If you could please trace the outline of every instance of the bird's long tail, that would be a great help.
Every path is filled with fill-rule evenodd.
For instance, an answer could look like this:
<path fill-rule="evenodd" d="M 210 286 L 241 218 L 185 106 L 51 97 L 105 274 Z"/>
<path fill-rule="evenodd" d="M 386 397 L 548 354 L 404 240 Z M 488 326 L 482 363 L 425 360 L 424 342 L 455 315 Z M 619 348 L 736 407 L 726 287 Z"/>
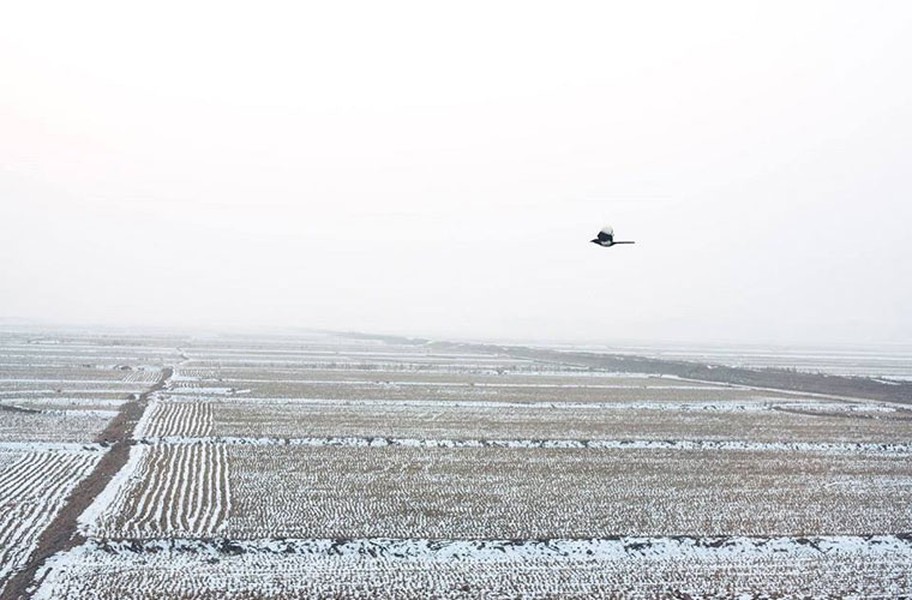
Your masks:
<path fill-rule="evenodd" d="M 635 241 L 617 241 L 613 242 L 615 245 L 620 244 L 635 244 Z"/>

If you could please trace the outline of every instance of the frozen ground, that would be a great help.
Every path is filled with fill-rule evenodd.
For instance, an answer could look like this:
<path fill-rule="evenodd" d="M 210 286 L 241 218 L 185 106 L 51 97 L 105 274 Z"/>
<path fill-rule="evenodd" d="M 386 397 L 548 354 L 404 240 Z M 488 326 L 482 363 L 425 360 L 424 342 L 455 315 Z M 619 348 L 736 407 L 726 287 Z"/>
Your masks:
<path fill-rule="evenodd" d="M 23 566 L 37 545 L 38 538 L 66 502 L 66 498 L 78 482 L 88 475 L 101 457 L 103 449 L 95 445 L 25 443 L 8 443 L 0 443 L 0 552 L 0 582 L 4 581 L 17 569 Z"/>
<path fill-rule="evenodd" d="M 766 597 L 900 597 L 912 587 L 912 542 L 891 535 L 872 538 L 835 537 L 821 538 L 631 538 L 533 541 L 489 540 L 484 541 L 359 539 L 355 540 L 268 540 L 252 543 L 170 540 L 135 543 L 91 543 L 55 558 L 36 598 L 150 599 L 159 597 L 229 599 L 264 598 L 504 598 L 693 597 L 697 598 Z"/>
<path fill-rule="evenodd" d="M 10 583 L 0 597 L 82 598 L 669 597 L 897 597 L 912 595 L 912 410 L 902 403 L 728 385 L 671 376 L 600 367 L 597 360 L 562 362 L 561 353 L 517 352 L 502 348 L 317 334 L 278 336 L 129 336 L 19 332 L 0 338 L 0 505 L 39 512 L 12 552 L 0 553 L 0 587 L 25 572 L 29 581 Z M 57 553 L 37 571 L 26 566 L 40 533 L 66 505 L 68 491 L 85 476 L 100 484 L 90 499 L 84 497 L 65 541 L 44 548 Z M 12 478 L 29 472 L 30 484 Z"/>

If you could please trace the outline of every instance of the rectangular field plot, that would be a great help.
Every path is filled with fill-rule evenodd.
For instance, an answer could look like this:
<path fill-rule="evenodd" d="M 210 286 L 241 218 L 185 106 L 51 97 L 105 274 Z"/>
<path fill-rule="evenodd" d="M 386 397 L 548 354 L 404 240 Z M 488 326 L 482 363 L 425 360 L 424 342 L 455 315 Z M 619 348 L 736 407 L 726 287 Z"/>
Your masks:
<path fill-rule="evenodd" d="M 19 399 L 27 399 L 33 397 L 50 397 L 56 395 L 62 397 L 103 397 L 126 398 L 133 394 L 139 394 L 148 388 L 150 384 L 127 382 L 73 381 L 50 380 L 46 381 L 18 382 L 0 381 L 0 403 L 17 403 Z"/>
<path fill-rule="evenodd" d="M 234 446 L 228 448 L 234 504 L 224 530 L 243 538 L 271 537 L 275 527 L 294 537 L 548 538 L 553 537 L 596 537 L 612 535 L 767 535 L 844 534 L 903 531 L 912 529 L 912 461 L 908 455 L 875 457 L 818 455 L 813 453 L 730 451 L 524 449 L 481 448 L 439 449 L 417 448 L 250 447 Z M 270 490 L 269 495 L 254 492 L 258 487 Z"/>
<path fill-rule="evenodd" d="M 540 364 L 530 360 L 483 355 L 469 357 L 413 355 L 396 352 L 380 354 L 346 355 L 305 355 L 270 354 L 248 355 L 239 354 L 230 356 L 216 355 L 202 355 L 193 349 L 185 368 L 199 368 L 216 365 L 220 368 L 231 369 L 291 369 L 304 373 L 315 371 L 358 371 L 394 373 L 400 372 L 413 373 L 489 374 L 526 373 L 542 370 Z"/>
<path fill-rule="evenodd" d="M 250 347 L 223 345 L 209 348 L 195 343 L 185 348 L 188 360 L 182 365 L 183 370 L 204 373 L 216 368 L 220 377 L 242 379 L 246 378 L 261 379 L 265 371 L 289 379 L 298 379 L 330 374 L 347 377 L 372 375 L 376 378 L 385 379 L 423 375 L 433 378 L 462 375 L 505 378 L 548 374 L 585 376 L 592 371 L 585 367 L 548 363 L 492 352 L 467 352 L 431 350 L 420 346 L 380 343 L 368 344 L 335 338 L 324 344 L 302 341 L 295 347 L 265 344 Z"/>
<path fill-rule="evenodd" d="M 73 383 L 88 382 L 100 384 L 137 383 L 151 383 L 158 379 L 160 369 L 148 366 L 140 368 L 134 368 L 127 365 L 99 365 L 86 364 L 82 365 L 63 366 L 27 365 L 13 367 L 9 366 L 0 367 L 0 382 L 48 383 L 61 382 L 69 382 Z"/>
<path fill-rule="evenodd" d="M 385 380 L 361 381 L 330 379 L 258 379 L 221 378 L 207 381 L 175 381 L 171 391 L 176 394 L 199 394 L 199 390 L 213 387 L 239 394 L 257 397 L 341 399 L 352 400 L 429 400 L 542 403 L 563 401 L 583 403 L 626 402 L 694 402 L 707 403 L 738 400 L 747 402 L 768 397 L 769 393 L 711 385 L 681 384 L 673 380 L 641 379 L 596 380 L 584 383 L 500 382 L 483 383 L 464 376 L 461 381 L 447 382 Z"/>
<path fill-rule="evenodd" d="M 78 483 L 89 474 L 103 454 L 102 448 L 90 446 L 84 447 L 73 444 L 15 444 L 5 443 L 0 445 L 0 591 L 9 576 L 24 565 L 36 545 L 38 538 L 64 504 L 67 496 Z"/>
<path fill-rule="evenodd" d="M 128 462 L 103 493 L 80 519 L 81 527 L 85 533 L 104 537 L 133 538 L 159 537 L 165 531 L 169 536 L 186 537 L 212 537 L 220 533 L 230 507 L 230 497 L 226 447 L 218 444 L 177 444 L 151 447 L 143 445 L 133 446 Z"/>
<path fill-rule="evenodd" d="M 115 408 L 66 410 L 55 410 L 13 409 L 0 407 L 0 442 L 64 442 L 85 443 L 94 441 L 97 435 L 101 433 L 116 413 Z"/>
<path fill-rule="evenodd" d="M 879 538 L 743 539 L 710 539 L 626 538 L 606 540 L 488 541 L 484 542 L 408 540 L 280 540 L 251 543 L 162 540 L 145 543 L 91 543 L 55 557 L 35 599 L 124 599 L 185 598 L 189 600 L 331 598 L 580 598 L 634 597 L 639 598 L 824 597 L 905 597 L 912 592 L 912 542 L 885 535 Z"/>
<path fill-rule="evenodd" d="M 322 538 L 394 537 L 401 538 L 533 539 L 558 537 L 585 538 L 624 535 L 813 535 L 908 531 L 912 526 L 912 462 L 909 455 L 778 450 L 646 448 L 613 449 L 468 447 L 456 448 L 392 446 L 372 447 L 190 443 L 140 446 L 109 505 L 88 529 L 90 533 L 108 538 L 221 537 L 248 539 L 281 537 Z"/>
<path fill-rule="evenodd" d="M 766 403 L 732 400 L 702 403 L 684 402 L 502 402 L 434 400 L 423 401 L 377 400 L 202 398 L 173 394 L 152 402 L 135 434 L 139 438 L 186 437 L 264 437 L 287 438 L 316 437 L 401 437 L 423 439 L 483 439 L 658 440 L 741 440 L 759 442 L 826 442 L 907 443 L 911 414 L 900 409 L 872 405 L 768 398 Z"/>
<path fill-rule="evenodd" d="M 175 360 L 180 353 L 174 349 L 181 344 L 180 337 L 134 336 L 103 336 L 80 333 L 64 334 L 58 331 L 51 334 L 0 332 L 0 365 L 23 363 L 34 365 L 129 364 L 141 364 L 160 365 Z"/>
<path fill-rule="evenodd" d="M 0 410 L 6 409 L 14 411 L 20 409 L 40 411 L 117 411 L 126 402 L 133 398 L 122 393 L 100 394 L 73 395 L 53 394 L 19 394 L 6 397 L 0 395 Z"/>
<path fill-rule="evenodd" d="M 672 377 L 631 373 L 620 373 L 572 369 L 563 369 L 558 365 L 540 365 L 536 370 L 520 373 L 475 373 L 468 375 L 461 373 L 405 371 L 387 372 L 372 370 L 322 370 L 302 371 L 292 368 L 277 367 L 266 369 L 260 367 L 240 368 L 219 366 L 215 363 L 210 363 L 204 368 L 181 366 L 175 373 L 198 378 L 217 378 L 223 381 L 241 381 L 268 382 L 272 380 L 298 382 L 385 384 L 394 383 L 413 384 L 469 385 L 473 384 L 548 386 L 564 385 L 569 386 L 647 386 L 704 387 L 708 386 L 725 387 L 720 384 L 709 384 Z"/>

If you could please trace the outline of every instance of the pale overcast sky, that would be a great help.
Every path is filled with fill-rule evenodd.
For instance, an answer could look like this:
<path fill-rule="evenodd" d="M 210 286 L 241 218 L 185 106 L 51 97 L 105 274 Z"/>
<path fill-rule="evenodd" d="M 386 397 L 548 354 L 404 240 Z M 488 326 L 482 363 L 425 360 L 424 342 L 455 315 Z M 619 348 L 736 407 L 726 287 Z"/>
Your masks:
<path fill-rule="evenodd" d="M 79 323 L 232 327 L 303 326 L 467 338 L 602 341 L 651 340 L 830 343 L 912 341 L 912 251 L 908 245 L 912 211 L 912 4 L 906 1 L 608 2 L 120 2 L 35 2 L 7 2 L 0 9 L 0 317 Z M 587 242 L 606 221 L 638 245 L 603 249 Z"/>

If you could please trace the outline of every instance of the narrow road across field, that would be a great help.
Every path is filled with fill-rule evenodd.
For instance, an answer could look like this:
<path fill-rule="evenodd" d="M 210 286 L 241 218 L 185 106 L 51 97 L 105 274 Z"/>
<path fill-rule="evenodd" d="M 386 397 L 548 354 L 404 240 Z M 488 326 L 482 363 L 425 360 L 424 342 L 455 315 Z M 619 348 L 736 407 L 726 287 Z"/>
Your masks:
<path fill-rule="evenodd" d="M 11 578 L 0 594 L 0 600 L 17 600 L 28 597 L 37 571 L 46 559 L 58 552 L 67 550 L 85 542 L 77 527 L 77 519 L 103 490 L 128 460 L 132 436 L 136 425 L 148 404 L 149 396 L 165 387 L 173 374 L 173 367 L 164 367 L 159 380 L 137 398 L 122 405 L 118 414 L 98 437 L 96 442 L 111 446 L 91 474 L 76 486 L 62 509 L 39 538 L 37 547 L 26 565 Z"/>

